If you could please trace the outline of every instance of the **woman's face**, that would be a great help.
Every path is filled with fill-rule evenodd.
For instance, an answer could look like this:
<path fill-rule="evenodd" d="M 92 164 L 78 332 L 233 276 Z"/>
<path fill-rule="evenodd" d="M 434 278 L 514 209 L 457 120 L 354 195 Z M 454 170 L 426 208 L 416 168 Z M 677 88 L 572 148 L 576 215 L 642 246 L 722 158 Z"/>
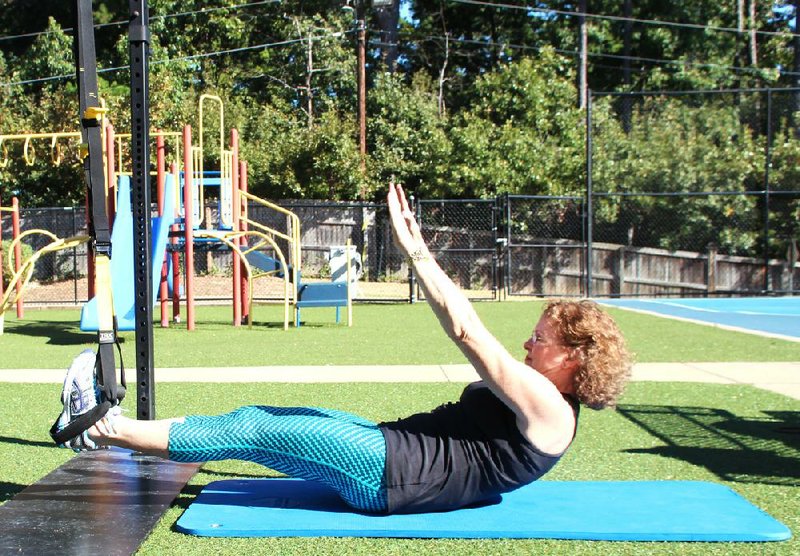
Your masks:
<path fill-rule="evenodd" d="M 538 322 L 530 338 L 526 340 L 522 347 L 527 351 L 524 363 L 551 380 L 558 387 L 565 378 L 571 379 L 574 365 L 570 358 L 570 349 L 562 343 L 562 339 L 547 317 L 543 316 Z"/>

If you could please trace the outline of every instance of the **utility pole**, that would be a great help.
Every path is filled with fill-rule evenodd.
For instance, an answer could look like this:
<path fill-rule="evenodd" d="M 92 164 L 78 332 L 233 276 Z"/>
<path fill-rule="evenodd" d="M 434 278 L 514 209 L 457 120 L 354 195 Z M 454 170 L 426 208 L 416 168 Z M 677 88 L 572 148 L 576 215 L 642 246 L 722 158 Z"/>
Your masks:
<path fill-rule="evenodd" d="M 792 38 L 793 60 L 791 83 L 791 87 L 800 87 L 800 36 L 798 33 L 798 17 L 800 10 L 800 0 L 791 0 L 794 7 L 795 19 L 795 26 L 793 30 L 794 34 Z M 797 113 L 800 109 L 800 91 L 793 92 L 793 114 Z M 800 136 L 800 128 L 797 127 L 798 122 L 794 122 L 796 129 L 796 134 Z"/>
<path fill-rule="evenodd" d="M 632 38 L 633 25 L 632 24 L 632 0 L 625 0 L 624 5 L 624 15 L 625 19 L 624 28 L 624 40 L 623 51 L 624 56 L 623 65 L 623 79 L 626 92 L 631 92 L 632 78 L 631 66 Z"/>
<path fill-rule="evenodd" d="M 366 175 L 366 65 L 366 28 L 364 2 L 358 2 L 357 27 L 357 84 L 359 139 L 360 167 L 364 179 Z M 366 194 L 365 189 L 365 180 L 362 178 L 362 185 L 359 192 L 359 199 L 364 200 Z"/>
<path fill-rule="evenodd" d="M 366 140 L 366 15 L 368 6 L 381 9 L 391 8 L 396 0 L 351 0 L 346 0 L 343 8 L 349 11 L 355 10 L 355 20 L 357 37 L 356 42 L 357 64 L 356 72 L 357 76 L 357 107 L 359 134 L 360 169 L 362 177 L 361 184 L 359 191 L 359 199 L 363 201 L 366 197 L 366 157 L 367 153 Z"/>
<path fill-rule="evenodd" d="M 586 18 L 587 0 L 580 0 L 579 6 L 580 42 L 580 54 L 578 83 L 579 95 L 579 108 L 584 109 L 587 105 L 588 75 L 588 36 Z"/>

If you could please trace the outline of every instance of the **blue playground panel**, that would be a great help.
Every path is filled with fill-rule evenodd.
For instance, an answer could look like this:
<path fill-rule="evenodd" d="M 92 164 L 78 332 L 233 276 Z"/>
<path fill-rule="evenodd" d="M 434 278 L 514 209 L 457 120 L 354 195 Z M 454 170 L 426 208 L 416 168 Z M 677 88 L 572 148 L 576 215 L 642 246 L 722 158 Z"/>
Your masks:
<path fill-rule="evenodd" d="M 112 233 L 111 279 L 114 306 L 120 332 L 135 330 L 133 238 L 133 222 L 131 202 L 130 176 L 120 176 L 118 183 L 117 208 Z M 161 264 L 164 260 L 170 227 L 174 222 L 174 218 L 152 218 L 151 247 L 153 270 L 152 281 L 153 303 L 155 303 L 159 290 Z M 94 331 L 98 330 L 96 299 L 92 298 L 82 308 L 80 329 L 84 331 Z M 175 206 L 175 181 L 171 175 L 166 175 L 163 214 L 174 214 Z"/>
<path fill-rule="evenodd" d="M 203 174 L 203 186 L 209 188 L 220 188 L 223 183 L 220 171 L 205 171 Z M 184 177 L 185 173 L 182 170 L 179 175 L 180 183 L 180 198 L 183 199 L 184 186 L 185 182 Z M 220 222 L 217 230 L 232 231 L 232 226 Z M 218 210 L 221 215 L 223 212 L 223 201 L 221 193 L 218 202 Z M 193 229 L 197 230 L 201 229 L 199 220 L 193 223 Z M 195 238 L 195 241 L 215 241 L 211 238 Z M 230 179 L 225 179 L 225 185 L 230 187 Z M 197 187 L 196 182 L 193 182 L 193 187 Z"/>
<path fill-rule="evenodd" d="M 668 317 L 682 318 L 709 324 L 730 327 L 746 332 L 774 335 L 790 339 L 800 340 L 800 297 L 750 297 L 748 298 L 668 298 L 646 299 L 607 299 L 597 300 L 602 304 L 617 307 L 645 311 Z"/>
<path fill-rule="evenodd" d="M 636 481 L 582 482 L 538 481 L 507 494 L 493 503 L 446 512 L 386 516 L 360 513 L 349 508 L 333 490 L 323 484 L 295 479 L 219 480 L 206 486 L 177 522 L 176 528 L 184 533 L 214 537 L 317 537 L 492 538 L 537 538 L 618 541 L 686 541 L 727 542 L 782 541 L 792 537 L 788 528 L 724 485 L 694 481 Z"/>

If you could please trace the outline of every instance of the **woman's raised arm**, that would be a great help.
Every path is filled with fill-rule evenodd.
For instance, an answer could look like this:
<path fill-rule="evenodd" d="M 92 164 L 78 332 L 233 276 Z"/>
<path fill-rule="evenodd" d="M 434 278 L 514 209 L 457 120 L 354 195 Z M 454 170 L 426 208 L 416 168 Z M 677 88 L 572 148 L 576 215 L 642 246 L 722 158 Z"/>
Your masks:
<path fill-rule="evenodd" d="M 521 431 L 542 450 L 549 445 L 559 445 L 565 434 L 571 437 L 574 421 L 572 411 L 552 382 L 513 357 L 497 339 L 486 329 L 469 301 L 431 256 L 401 186 L 390 183 L 387 199 L 396 245 L 412 264 L 418 281 L 430 305 L 447 335 L 455 342 L 484 381 L 516 414 Z"/>

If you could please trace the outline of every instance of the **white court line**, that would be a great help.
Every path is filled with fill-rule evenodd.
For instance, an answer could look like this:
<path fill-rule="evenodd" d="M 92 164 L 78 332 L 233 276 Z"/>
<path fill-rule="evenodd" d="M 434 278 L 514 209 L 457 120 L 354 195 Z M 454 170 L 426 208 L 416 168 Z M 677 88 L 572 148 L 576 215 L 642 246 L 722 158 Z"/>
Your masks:
<path fill-rule="evenodd" d="M 735 314 L 772 317 L 778 316 L 781 317 L 800 317 L 800 314 L 768 313 L 755 311 L 737 310 L 725 310 L 705 308 L 665 301 L 640 299 L 642 300 L 635 300 L 642 303 L 651 303 L 657 305 L 670 306 L 701 312 L 718 313 Z"/>
<path fill-rule="evenodd" d="M 737 314 L 772 317 L 778 316 L 783 317 L 800 317 L 800 314 L 796 314 L 786 313 L 788 314 L 780 313 L 767 313 L 752 311 L 732 311 L 732 313 Z"/>
<path fill-rule="evenodd" d="M 702 325 L 732 331 L 773 338 L 800 343 L 800 338 L 796 337 L 750 329 L 727 325 L 695 319 L 675 316 L 648 310 L 638 309 L 617 305 L 603 303 L 602 299 L 595 299 L 596 302 L 607 307 L 615 308 L 643 314 Z"/>
<path fill-rule="evenodd" d="M 656 303 L 661 305 L 672 306 L 686 309 L 693 310 L 700 312 L 719 313 L 723 311 L 713 309 L 701 308 L 691 306 L 678 303 L 670 302 L 665 302 L 653 301 Z"/>

